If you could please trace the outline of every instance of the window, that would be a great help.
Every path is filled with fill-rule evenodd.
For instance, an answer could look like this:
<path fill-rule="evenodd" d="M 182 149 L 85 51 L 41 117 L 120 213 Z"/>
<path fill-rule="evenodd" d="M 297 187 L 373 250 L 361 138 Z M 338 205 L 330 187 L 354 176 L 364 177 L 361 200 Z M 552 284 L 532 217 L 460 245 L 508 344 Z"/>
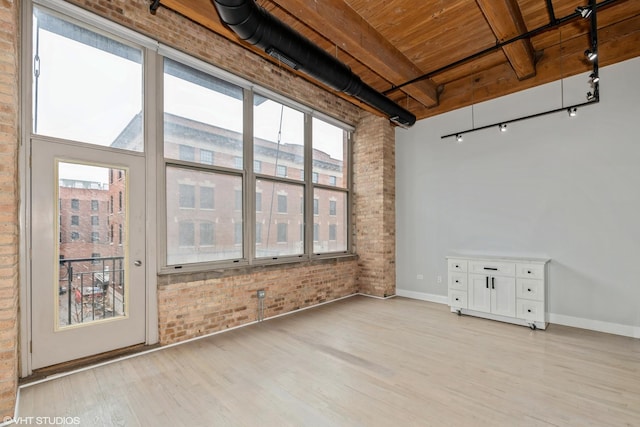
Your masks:
<path fill-rule="evenodd" d="M 71 218 L 71 225 L 78 226 L 79 224 L 79 216 L 77 215 L 72 215 Z"/>
<path fill-rule="evenodd" d="M 337 229 L 336 224 L 330 224 L 329 227 L 329 240 L 331 241 L 335 241 L 336 239 L 337 232 L 336 231 Z"/>
<path fill-rule="evenodd" d="M 97 200 L 91 200 L 91 210 L 94 211 L 98 211 L 99 209 L 99 201 Z"/>
<path fill-rule="evenodd" d="M 200 153 L 200 162 L 207 165 L 213 165 L 214 153 L 213 151 L 206 150 L 201 148 Z"/>
<path fill-rule="evenodd" d="M 313 172 L 323 176 L 328 176 L 328 185 L 322 183 L 313 183 L 314 200 L 314 214 L 318 215 L 321 209 L 315 203 L 317 199 L 322 206 L 323 216 L 327 205 L 331 223 L 328 230 L 328 241 L 323 241 L 320 237 L 319 224 L 314 224 L 314 236 L 313 253 L 321 253 L 342 252 L 347 251 L 347 226 L 349 222 L 347 213 L 348 199 L 348 160 L 349 132 L 339 127 L 314 117 L 312 121 Z M 323 232 L 326 239 L 327 231 Z"/>
<path fill-rule="evenodd" d="M 100 253 L 95 253 L 94 251 L 91 255 L 92 260 L 92 264 L 100 264 L 100 260 L 96 259 L 101 257 Z"/>
<path fill-rule="evenodd" d="M 243 255 L 242 246 L 238 247 L 235 242 L 232 223 L 242 223 L 242 204 L 239 210 L 235 210 L 234 203 L 235 188 L 242 188 L 242 176 L 231 175 L 227 173 L 219 173 L 212 169 L 194 169 L 171 165 L 167 165 L 166 172 L 166 253 L 167 265 L 179 265 L 198 262 L 208 262 L 239 258 Z M 183 244 L 179 223 L 185 221 L 202 225 L 209 222 L 214 223 L 218 234 L 213 236 L 216 243 L 205 251 L 200 251 L 195 244 Z M 199 201 L 195 201 L 196 188 L 199 195 Z M 242 191 L 239 191 L 240 201 L 242 201 Z M 201 228 L 190 234 L 202 232 Z M 214 196 L 219 202 L 216 207 Z M 199 209 L 192 209 L 198 203 Z M 215 218 L 211 209 L 215 209 Z M 186 209 L 183 205 L 192 207 Z M 203 245 L 202 240 L 199 245 Z"/>
<path fill-rule="evenodd" d="M 123 225 L 121 224 L 119 224 L 119 245 L 122 245 L 123 243 Z"/>
<path fill-rule="evenodd" d="M 112 243 L 113 243 L 114 239 L 114 225 L 112 224 L 110 225 L 109 238 L 109 242 Z"/>
<path fill-rule="evenodd" d="M 263 202 L 261 211 L 256 210 L 255 217 L 256 223 L 263 223 L 262 231 L 263 235 L 260 246 L 255 248 L 255 258 L 268 257 L 275 257 L 297 255 L 304 253 L 303 241 L 294 234 L 282 230 L 289 224 L 296 224 L 304 222 L 303 215 L 293 208 L 289 209 L 288 202 L 292 200 L 296 201 L 303 198 L 305 187 L 301 184 L 292 184 L 269 179 L 258 179 L 256 186 L 261 191 Z"/>
<path fill-rule="evenodd" d="M 109 183 L 112 184 L 113 184 L 114 181 L 113 176 L 113 172 L 112 168 L 109 172 Z"/>
<path fill-rule="evenodd" d="M 287 228 L 288 228 L 286 223 L 278 223 L 277 226 L 277 242 L 280 243 L 287 243 L 288 239 L 287 238 Z"/>
<path fill-rule="evenodd" d="M 78 232 L 74 231 L 75 232 L 71 232 L 71 241 L 76 241 L 80 239 L 80 236 Z"/>
<path fill-rule="evenodd" d="M 204 222 L 200 224 L 200 246 L 210 246 L 214 245 L 214 224 L 209 222 Z"/>
<path fill-rule="evenodd" d="M 31 63 L 35 63 L 36 56 L 43 71 L 35 77 L 33 96 L 35 108 L 32 129 L 34 133 L 68 140 L 143 152 L 142 135 L 143 55 L 141 49 L 132 47 L 109 37 L 48 13 L 34 5 L 33 19 L 42 25 L 34 26 L 33 58 Z M 138 135 L 131 140 L 130 135 Z"/>
<path fill-rule="evenodd" d="M 95 216 L 91 216 L 91 225 L 94 226 L 98 226 L 99 224 L 99 217 L 94 215 Z"/>
<path fill-rule="evenodd" d="M 123 194 L 121 190 L 119 193 L 119 207 L 118 212 L 122 212 L 123 204 Z"/>
<path fill-rule="evenodd" d="M 300 213 L 303 214 L 304 212 L 304 197 L 300 198 Z"/>
<path fill-rule="evenodd" d="M 254 160 L 254 172 L 257 173 L 261 173 L 262 171 L 262 162 L 259 160 Z"/>
<path fill-rule="evenodd" d="M 342 252 L 347 251 L 347 226 L 348 222 L 346 206 L 347 206 L 347 193 L 338 189 L 334 189 L 314 188 L 314 197 L 328 202 L 330 223 L 329 228 L 329 242 L 322 242 L 314 243 L 314 253 L 331 252 Z"/>
<path fill-rule="evenodd" d="M 279 195 L 277 196 L 278 206 L 278 213 L 287 213 L 287 196 L 285 195 Z"/>
<path fill-rule="evenodd" d="M 215 205 L 214 200 L 214 187 L 200 187 L 200 209 L 214 209 Z"/>
<path fill-rule="evenodd" d="M 118 170 L 118 180 L 121 181 L 123 177 L 123 172 L 122 170 Z"/>
<path fill-rule="evenodd" d="M 258 192 L 257 194 L 256 192 L 256 200 L 255 202 L 256 212 L 261 212 L 262 210 L 262 193 Z"/>
<path fill-rule="evenodd" d="M 71 199 L 71 209 L 75 210 L 79 210 L 80 206 L 80 201 L 77 199 Z"/>
<path fill-rule="evenodd" d="M 191 161 L 191 162 L 195 161 L 195 148 L 191 146 L 184 145 L 180 145 L 179 148 L 179 159 L 182 160 L 187 161 Z"/>
<path fill-rule="evenodd" d="M 253 146 L 254 158 L 262 161 L 262 173 L 271 177 L 283 177 L 303 181 L 304 173 L 297 177 L 296 170 L 304 170 L 304 129 L 305 117 L 304 113 L 282 103 L 254 93 L 253 107 L 254 125 L 254 135 Z M 289 177 L 289 167 L 292 171 Z"/>
<path fill-rule="evenodd" d="M 91 242 L 94 243 L 99 243 L 99 232 L 91 232 Z"/>
<path fill-rule="evenodd" d="M 243 158 L 241 157 L 235 157 L 234 160 L 234 167 L 237 169 L 242 169 L 243 167 Z"/>
<path fill-rule="evenodd" d="M 194 246 L 194 223 L 189 221 L 183 221 L 179 223 L 179 246 Z"/>
<path fill-rule="evenodd" d="M 313 203 L 313 209 L 314 215 L 319 215 L 319 200 L 318 198 L 314 198 Z"/>
<path fill-rule="evenodd" d="M 286 177 L 287 175 L 287 167 L 282 165 L 278 165 L 276 168 L 276 176 L 281 177 Z"/>
<path fill-rule="evenodd" d="M 317 172 L 313 172 L 312 175 L 312 182 L 314 183 L 318 183 L 319 181 L 319 174 Z"/>
<path fill-rule="evenodd" d="M 348 140 L 349 132 L 339 127 L 314 117 L 312 121 L 313 172 L 323 175 L 329 175 L 329 185 L 346 188 L 347 180 L 345 179 L 348 175 L 346 158 L 348 160 Z"/>
<path fill-rule="evenodd" d="M 112 215 L 113 213 L 114 198 L 112 194 L 110 197 L 109 211 Z"/>
<path fill-rule="evenodd" d="M 179 208 L 195 208 L 195 186 L 187 184 L 179 184 L 178 189 L 179 187 Z"/>
<path fill-rule="evenodd" d="M 180 63 L 168 58 L 164 58 L 164 121 L 164 159 L 174 159 L 195 162 L 195 148 L 200 150 L 199 163 L 205 166 L 218 166 L 230 168 L 242 169 L 242 165 L 237 168 L 234 158 L 243 158 L 243 89 L 202 71 Z M 222 151 L 225 155 L 217 155 Z"/>

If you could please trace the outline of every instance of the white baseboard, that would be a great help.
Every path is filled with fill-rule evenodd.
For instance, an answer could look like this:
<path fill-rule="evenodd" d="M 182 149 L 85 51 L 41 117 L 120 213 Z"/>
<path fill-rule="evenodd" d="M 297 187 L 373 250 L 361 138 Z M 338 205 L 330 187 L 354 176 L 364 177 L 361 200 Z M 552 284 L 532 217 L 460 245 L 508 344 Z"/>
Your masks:
<path fill-rule="evenodd" d="M 398 289 L 396 289 L 396 296 L 404 297 L 408 298 L 415 299 L 437 303 L 444 304 L 448 304 L 448 299 L 446 295 L 439 295 L 413 291 Z"/>
<path fill-rule="evenodd" d="M 601 332 L 624 336 L 635 338 L 640 338 L 640 327 L 620 324 L 570 316 L 552 313 L 549 313 L 548 323 L 591 330 Z M 396 289 L 397 296 L 444 304 L 448 304 L 448 300 L 446 295 L 439 295 L 406 290 L 400 289 Z"/>
<path fill-rule="evenodd" d="M 636 338 L 640 338 L 640 327 L 620 324 L 570 316 L 552 313 L 549 313 L 549 323 L 556 324 L 585 329 Z"/>

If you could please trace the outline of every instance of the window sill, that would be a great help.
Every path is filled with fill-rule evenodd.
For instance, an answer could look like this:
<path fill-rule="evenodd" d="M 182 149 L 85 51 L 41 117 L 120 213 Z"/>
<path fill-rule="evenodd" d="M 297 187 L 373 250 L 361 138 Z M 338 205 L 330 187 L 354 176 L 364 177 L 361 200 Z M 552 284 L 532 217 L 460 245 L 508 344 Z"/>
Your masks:
<path fill-rule="evenodd" d="M 262 263 L 259 259 L 254 265 L 242 264 L 235 266 L 228 266 L 221 268 L 197 266 L 188 270 L 161 270 L 158 274 L 158 286 L 165 286 L 174 283 L 180 283 L 230 277 L 277 269 L 301 267 L 312 265 L 333 264 L 341 262 L 345 262 L 358 259 L 358 254 L 334 254 L 332 255 L 314 255 L 310 258 L 306 258 L 301 260 L 296 258 L 284 258 L 280 260 L 266 260 Z"/>

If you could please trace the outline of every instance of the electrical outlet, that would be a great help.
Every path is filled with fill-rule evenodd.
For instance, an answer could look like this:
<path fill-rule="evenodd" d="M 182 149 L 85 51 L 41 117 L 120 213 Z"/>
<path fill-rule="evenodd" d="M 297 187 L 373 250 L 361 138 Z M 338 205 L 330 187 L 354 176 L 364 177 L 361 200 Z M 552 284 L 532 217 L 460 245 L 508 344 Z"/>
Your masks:
<path fill-rule="evenodd" d="M 423 280 L 424 276 L 421 274 L 417 274 L 417 279 L 419 280 Z"/>
<path fill-rule="evenodd" d="M 258 299 L 264 299 L 266 294 L 265 290 L 259 290 L 258 289 L 257 294 Z"/>
<path fill-rule="evenodd" d="M 438 284 L 442 283 L 442 276 L 438 275 L 437 278 L 437 283 L 440 283 Z"/>

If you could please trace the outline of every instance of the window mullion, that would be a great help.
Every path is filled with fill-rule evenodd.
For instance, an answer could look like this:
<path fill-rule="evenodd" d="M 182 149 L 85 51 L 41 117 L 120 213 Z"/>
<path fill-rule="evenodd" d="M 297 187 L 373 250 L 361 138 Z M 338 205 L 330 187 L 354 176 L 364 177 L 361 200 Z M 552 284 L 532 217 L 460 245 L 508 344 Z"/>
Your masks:
<path fill-rule="evenodd" d="M 251 265 L 255 257 L 255 235 L 256 211 L 255 207 L 256 181 L 254 175 L 253 165 L 254 151 L 253 145 L 254 141 L 253 134 L 253 91 L 246 89 L 244 91 L 243 126 L 244 150 L 243 154 L 244 162 L 244 172 L 243 181 L 244 195 L 243 216 L 244 238 L 244 257 Z"/>
<path fill-rule="evenodd" d="M 313 157 L 312 134 L 312 116 L 309 114 L 305 114 L 304 132 L 305 172 L 305 210 L 304 214 L 305 232 L 304 240 L 305 254 L 308 257 L 312 257 L 313 253 L 313 243 L 314 245 L 313 234 L 314 218 L 313 209 L 314 187 L 312 183 L 313 169 Z"/>

